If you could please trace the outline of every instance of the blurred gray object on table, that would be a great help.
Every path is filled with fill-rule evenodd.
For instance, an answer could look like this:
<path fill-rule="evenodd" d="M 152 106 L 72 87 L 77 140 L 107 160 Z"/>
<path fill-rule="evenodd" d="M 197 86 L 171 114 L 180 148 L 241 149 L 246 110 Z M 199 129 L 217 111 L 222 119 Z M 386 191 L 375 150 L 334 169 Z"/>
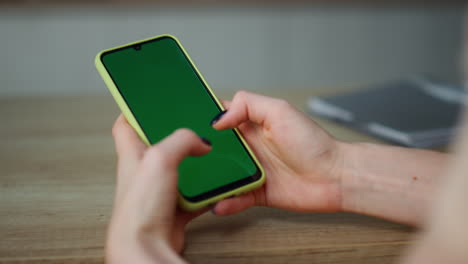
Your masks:
<path fill-rule="evenodd" d="M 412 78 L 407 80 L 394 81 L 341 95 L 326 97 L 318 97 L 310 98 L 308 102 L 308 109 L 312 114 L 339 122 L 382 139 L 404 146 L 419 148 L 429 148 L 442 146 L 448 144 L 456 133 L 459 116 L 462 111 L 465 100 L 465 91 L 455 86 L 422 78 Z"/>

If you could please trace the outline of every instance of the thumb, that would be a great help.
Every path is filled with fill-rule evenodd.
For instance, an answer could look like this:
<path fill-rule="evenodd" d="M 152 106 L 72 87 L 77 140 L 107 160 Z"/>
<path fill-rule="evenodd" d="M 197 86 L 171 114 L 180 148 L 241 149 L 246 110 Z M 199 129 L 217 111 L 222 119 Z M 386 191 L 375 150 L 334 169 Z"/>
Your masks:
<path fill-rule="evenodd" d="M 198 156 L 206 154 L 211 150 L 211 146 L 206 141 L 199 137 L 192 131 L 188 129 L 179 129 L 158 143 L 148 148 L 144 155 L 136 176 L 132 178 L 132 185 L 129 189 L 126 208 L 136 214 L 137 224 L 143 225 L 145 230 L 157 230 L 157 224 L 162 224 L 166 225 L 174 222 L 177 198 L 178 165 L 186 156 Z M 162 231 L 168 234 L 173 231 L 168 229 Z"/>
<path fill-rule="evenodd" d="M 235 214 L 245 210 L 256 205 L 256 200 L 254 192 L 250 192 L 239 196 L 223 200 L 217 203 L 212 209 L 213 213 L 219 216 L 226 216 Z"/>
<path fill-rule="evenodd" d="M 178 166 L 186 156 L 198 156 L 206 154 L 211 150 L 211 146 L 189 129 L 178 129 L 173 133 L 148 149 L 143 157 L 142 162 L 139 168 L 137 177 L 134 177 L 134 185 L 132 189 L 132 195 L 134 204 L 146 204 L 146 208 L 158 207 L 158 213 L 162 217 L 170 217 L 173 213 L 176 204 L 177 196 Z M 147 210 L 150 215 L 148 219 L 155 219 L 151 210 Z"/>
<path fill-rule="evenodd" d="M 148 166 L 164 167 L 170 169 L 176 169 L 181 161 L 188 156 L 200 156 L 208 153 L 211 149 L 211 142 L 198 136 L 193 131 L 183 128 L 177 130 L 163 140 L 149 148 L 142 163 L 148 163 Z"/>
<path fill-rule="evenodd" d="M 149 186 L 156 189 L 153 191 L 162 193 L 162 198 L 166 195 L 169 197 L 176 192 L 177 178 L 177 168 L 184 158 L 188 156 L 198 156 L 206 154 L 211 150 L 211 146 L 207 143 L 208 141 L 199 137 L 192 131 L 188 129 L 179 129 L 158 143 L 148 149 L 143 158 L 140 170 L 143 180 L 139 181 L 143 186 Z"/>

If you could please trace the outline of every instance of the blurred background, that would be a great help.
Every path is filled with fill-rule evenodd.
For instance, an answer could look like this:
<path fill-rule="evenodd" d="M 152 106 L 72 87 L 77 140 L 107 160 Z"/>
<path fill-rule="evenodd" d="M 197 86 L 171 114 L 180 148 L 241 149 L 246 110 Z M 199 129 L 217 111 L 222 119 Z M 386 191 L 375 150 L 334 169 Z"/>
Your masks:
<path fill-rule="evenodd" d="M 87 95 L 108 93 L 106 87 L 94 69 L 94 56 L 100 50 L 165 33 L 173 34 L 180 39 L 206 79 L 215 91 L 246 89 L 256 91 L 290 89 L 350 88 L 418 74 L 428 74 L 436 78 L 456 83 L 462 80 L 462 55 L 464 8 L 464 1 L 356 1 L 331 1 L 327 2 L 285 1 L 238 2 L 230 1 L 159 1 L 155 2 L 109 1 L 1 1 L 0 6 L 0 77 L 1 83 L 0 96 L 35 95 Z"/>
<path fill-rule="evenodd" d="M 397 85 L 397 92 L 373 98 L 367 94 L 354 96 L 359 100 L 344 100 L 325 97 L 333 93 L 354 92 L 364 87 L 417 75 L 428 75 L 452 84 L 461 84 L 464 78 L 462 73 L 465 0 L 293 0 L 289 1 L 269 0 L 171 0 L 0 0 L 0 223 L 0 263 L 102 263 L 105 233 L 111 212 L 115 181 L 115 152 L 110 127 L 120 112 L 94 67 L 94 57 L 99 51 L 138 40 L 168 33 L 178 37 L 216 94 L 226 99 L 240 89 L 281 97 L 309 113 L 313 100 L 326 110 L 323 116 L 311 115 L 317 123 L 338 139 L 353 142 L 367 142 L 428 147 L 452 137 L 459 106 L 451 102 L 462 96 L 443 93 L 433 85 L 427 87 L 431 95 L 415 92 L 414 85 Z M 318 262 L 361 263 L 388 263 L 401 254 L 401 250 L 412 240 L 411 229 L 372 218 L 344 214 L 306 215 L 262 209 L 217 223 L 216 219 L 204 218 L 190 230 L 185 257 L 193 263 L 218 263 L 220 259 L 232 262 L 243 260 L 268 263 L 289 263 L 297 255 L 299 263 L 310 257 Z M 353 102 L 363 111 L 353 111 L 340 107 L 338 102 Z M 344 113 L 349 122 L 344 126 L 331 121 L 338 118 L 330 114 Z M 297 236 L 302 245 L 282 248 L 281 244 L 293 242 Z M 302 239 L 304 230 L 311 233 L 311 241 Z M 449 99 L 435 101 L 434 94 Z M 356 132 L 347 127 L 367 127 Z M 407 110 L 404 106 L 416 107 L 418 111 Z M 310 222 L 318 224 L 307 229 Z M 409 128 L 398 126 L 400 121 Z M 250 242 L 253 233 L 258 237 Z"/>

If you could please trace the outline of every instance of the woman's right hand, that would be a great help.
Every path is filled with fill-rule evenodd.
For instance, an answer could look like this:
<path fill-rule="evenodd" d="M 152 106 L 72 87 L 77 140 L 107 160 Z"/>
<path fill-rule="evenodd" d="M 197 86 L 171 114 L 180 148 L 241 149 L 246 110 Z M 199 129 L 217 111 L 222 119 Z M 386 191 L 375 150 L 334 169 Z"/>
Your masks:
<path fill-rule="evenodd" d="M 232 101 L 223 101 L 227 111 L 224 115 L 215 117 L 213 127 L 218 130 L 238 128 L 258 158 L 265 170 L 267 179 L 265 184 L 259 189 L 237 197 L 221 201 L 213 208 L 213 212 L 218 215 L 229 215 L 239 212 L 255 205 L 272 207 L 295 211 L 312 212 L 312 211 L 331 212 L 341 210 L 341 166 L 342 162 L 341 143 L 336 140 L 304 114 L 283 100 L 268 97 L 242 91 L 236 94 Z"/>

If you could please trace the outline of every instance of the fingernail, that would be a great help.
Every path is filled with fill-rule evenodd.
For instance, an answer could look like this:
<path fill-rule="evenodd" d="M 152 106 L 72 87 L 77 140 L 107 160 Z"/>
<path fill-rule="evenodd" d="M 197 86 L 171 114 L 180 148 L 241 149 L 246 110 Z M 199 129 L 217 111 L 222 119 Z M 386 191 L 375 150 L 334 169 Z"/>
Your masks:
<path fill-rule="evenodd" d="M 219 113 L 214 117 L 210 123 L 211 127 L 212 126 L 219 121 L 222 117 L 227 111 L 228 110 L 225 110 Z"/>
<path fill-rule="evenodd" d="M 212 145 L 211 141 L 203 137 L 200 137 L 200 138 L 204 144 L 205 143 L 207 145 L 212 146 Z"/>

